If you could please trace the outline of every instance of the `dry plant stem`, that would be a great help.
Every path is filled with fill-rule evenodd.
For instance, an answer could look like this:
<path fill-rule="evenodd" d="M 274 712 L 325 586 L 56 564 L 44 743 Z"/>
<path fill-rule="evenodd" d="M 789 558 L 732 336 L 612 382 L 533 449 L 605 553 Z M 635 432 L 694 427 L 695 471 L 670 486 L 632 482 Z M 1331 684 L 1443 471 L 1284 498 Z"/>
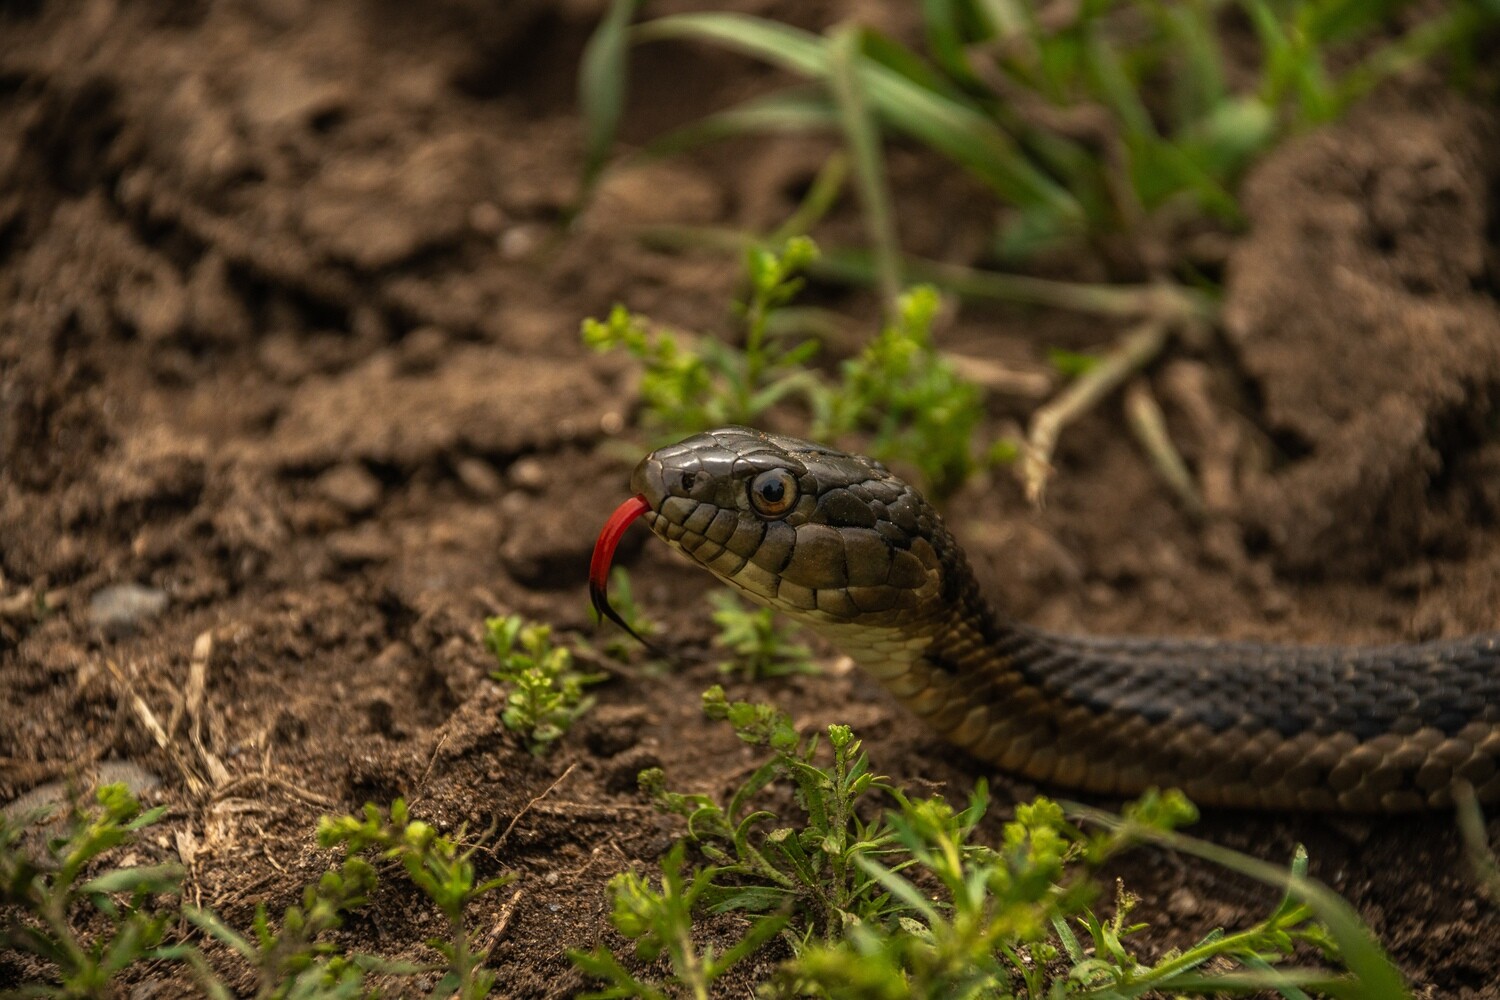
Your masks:
<path fill-rule="evenodd" d="M 852 154 L 858 191 L 869 237 L 874 248 L 877 283 L 886 309 L 893 310 L 903 284 L 900 271 L 901 255 L 876 125 L 866 103 L 855 67 L 859 55 L 860 33 L 858 28 L 846 23 L 832 30 L 828 47 L 830 64 L 829 84 L 837 105 L 846 143 Z"/>
<path fill-rule="evenodd" d="M 543 792 L 529 800 L 523 808 L 514 816 L 501 834 L 495 844 L 496 849 L 503 845 L 518 822 L 539 803 L 546 798 L 570 776 L 578 765 L 576 761 L 569 765 L 560 776 L 551 783 Z"/>
<path fill-rule="evenodd" d="M 523 896 L 524 889 L 517 889 L 506 903 L 502 906 L 495 924 L 484 941 L 481 950 L 483 954 L 488 955 L 503 937 L 507 931 L 516 909 Z"/>
<path fill-rule="evenodd" d="M 1043 502 L 1046 483 L 1052 471 L 1051 459 L 1062 429 L 1089 411 L 1130 377 L 1155 359 L 1165 347 L 1169 333 L 1169 323 L 1162 319 L 1150 319 L 1130 330 L 1101 362 L 1080 376 L 1057 397 L 1034 413 L 1019 472 L 1029 503 L 1039 507 Z"/>
<path fill-rule="evenodd" d="M 1126 389 L 1124 404 L 1127 421 L 1157 472 L 1178 497 L 1187 511 L 1195 518 L 1201 518 L 1205 512 L 1204 503 L 1198 492 L 1191 473 L 1169 434 L 1163 411 L 1144 380 L 1136 380 Z"/>
<path fill-rule="evenodd" d="M 242 775 L 231 780 L 216 789 L 212 798 L 216 801 L 222 801 L 244 788 L 256 783 L 262 783 L 269 787 L 276 788 L 307 803 L 330 809 L 337 808 L 339 803 L 330 798 L 303 788 L 293 783 L 269 774 L 256 773 Z"/>
<path fill-rule="evenodd" d="M 137 721 L 153 740 L 168 756 L 181 774 L 190 792 L 196 796 L 208 791 L 208 785 L 179 750 L 150 707 L 136 691 L 130 679 L 116 662 L 107 658 L 104 663 L 107 670 L 114 680 L 121 700 L 129 705 Z"/>
<path fill-rule="evenodd" d="M 991 392 L 1040 400 L 1053 390 L 1054 377 L 1046 371 L 1017 369 L 991 359 L 950 352 L 940 352 L 942 358 L 952 365 L 959 377 Z"/>
<path fill-rule="evenodd" d="M 221 787 L 230 780 L 230 774 L 220 758 L 208 749 L 203 739 L 203 710 L 207 686 L 207 673 L 213 649 L 213 631 L 205 631 L 196 638 L 191 655 L 188 685 L 184 700 L 187 714 L 191 722 L 190 739 L 214 786 Z"/>
<path fill-rule="evenodd" d="M 68 588 L 58 588 L 51 590 L 44 590 L 40 588 L 28 588 L 0 598 L 0 620 L 11 620 L 24 621 L 34 618 L 38 607 L 48 610 L 57 610 L 65 605 L 69 597 Z"/>
<path fill-rule="evenodd" d="M 1230 512 L 1237 503 L 1236 481 L 1236 462 L 1242 448 L 1243 431 L 1228 413 L 1222 413 L 1215 404 L 1207 366 L 1195 361 L 1176 361 L 1167 367 L 1161 378 L 1161 386 L 1168 399 L 1187 419 L 1196 437 L 1200 491 L 1206 510 L 1218 513 Z"/>

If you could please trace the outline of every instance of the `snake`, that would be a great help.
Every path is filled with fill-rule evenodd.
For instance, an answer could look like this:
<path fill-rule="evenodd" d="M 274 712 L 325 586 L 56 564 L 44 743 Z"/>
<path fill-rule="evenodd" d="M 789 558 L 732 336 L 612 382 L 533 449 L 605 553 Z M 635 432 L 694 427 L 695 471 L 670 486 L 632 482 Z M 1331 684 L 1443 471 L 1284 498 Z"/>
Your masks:
<path fill-rule="evenodd" d="M 1204 806 L 1358 813 L 1394 813 L 1449 807 L 1464 783 L 1480 802 L 1500 802 L 1500 633 L 1389 646 L 1297 645 L 1206 638 L 1104 637 L 1045 631 L 1005 616 L 986 598 L 962 549 L 931 502 L 878 461 L 815 443 L 735 425 L 694 435 L 645 455 L 630 475 L 631 496 L 608 520 L 595 547 L 589 578 L 596 608 L 616 622 L 605 583 L 616 544 L 630 522 L 643 517 L 655 536 L 755 602 L 775 608 L 825 637 L 944 738 L 980 761 L 1035 783 L 1109 796 L 1132 796 L 1173 786 Z"/>

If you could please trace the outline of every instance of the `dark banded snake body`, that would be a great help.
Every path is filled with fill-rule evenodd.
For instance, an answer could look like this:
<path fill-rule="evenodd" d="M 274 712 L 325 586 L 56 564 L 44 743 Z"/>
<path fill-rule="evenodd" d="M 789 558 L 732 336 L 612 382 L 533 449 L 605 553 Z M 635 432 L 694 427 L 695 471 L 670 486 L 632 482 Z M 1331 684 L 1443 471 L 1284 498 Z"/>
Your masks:
<path fill-rule="evenodd" d="M 1500 635 L 1385 646 L 1300 646 L 1204 639 L 1101 638 L 1050 633 L 1008 619 L 987 602 L 957 541 L 924 497 L 878 462 L 817 444 L 740 427 L 725 427 L 658 450 L 641 461 L 631 477 L 634 501 L 656 535 L 753 600 L 776 608 L 820 631 L 943 736 L 981 760 L 1039 782 L 1097 793 L 1132 795 L 1151 787 L 1178 787 L 1204 805 L 1365 812 L 1397 812 L 1448 806 L 1457 782 L 1468 782 L 1481 801 L 1500 801 Z"/>

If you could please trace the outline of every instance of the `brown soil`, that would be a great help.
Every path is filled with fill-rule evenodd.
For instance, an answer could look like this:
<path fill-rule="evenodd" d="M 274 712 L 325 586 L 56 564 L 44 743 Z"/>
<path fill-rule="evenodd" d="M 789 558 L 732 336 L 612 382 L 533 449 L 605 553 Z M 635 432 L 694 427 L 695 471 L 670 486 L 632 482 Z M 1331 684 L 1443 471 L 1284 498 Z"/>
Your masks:
<path fill-rule="evenodd" d="M 658 762 L 683 786 L 722 791 L 753 755 L 697 714 L 697 694 L 718 676 L 708 663 L 604 685 L 599 706 L 551 757 L 533 758 L 497 723 L 501 702 L 476 636 L 484 616 L 512 612 L 582 630 L 586 556 L 598 524 L 622 497 L 628 463 L 610 443 L 634 406 L 630 368 L 581 349 L 576 325 L 621 300 L 666 322 L 724 330 L 738 266 L 720 255 L 648 252 L 628 231 L 643 220 L 765 225 L 787 214 L 827 148 L 812 139 L 747 144 L 612 179 L 588 213 L 564 226 L 581 162 L 571 74 L 601 2 L 451 0 L 418 8 L 383 0 L 282 0 L 29 3 L 0 6 L 0 801 L 106 762 L 127 761 L 172 813 L 140 853 L 188 864 L 191 894 L 242 926 L 258 901 L 284 907 L 331 862 L 310 837 L 318 814 L 402 795 L 445 827 L 514 827 L 480 861 L 520 877 L 479 908 L 504 996 L 566 996 L 583 987 L 563 951 L 609 938 L 604 885 L 613 872 L 657 858 L 677 832 L 633 791 L 635 772 Z M 1227 329 L 1204 344 L 1176 346 L 1150 379 L 1213 510 L 1202 525 L 1181 514 L 1110 406 L 1066 435 L 1046 510 L 1029 512 L 1009 478 L 977 485 L 951 505 L 953 522 L 1005 608 L 1050 627 L 1345 642 L 1407 640 L 1500 628 L 1500 304 L 1500 143 L 1495 116 L 1418 79 L 1380 95 L 1345 123 L 1295 143 L 1265 163 L 1248 185 L 1249 235 L 1203 251 L 1227 270 Z M 1451 818 L 1209 814 L 1196 833 L 1279 862 L 1306 842 L 1315 873 L 1354 901 L 1424 997 L 1500 996 L 1500 912 L 1475 889 Z M 855 724 L 880 768 L 901 781 L 963 793 L 986 769 L 942 745 L 856 670 L 733 691 L 784 705 L 803 726 Z M 1162 948 L 1257 918 L 1272 894 L 1190 861 L 1143 850 L 1118 866 Z M 641 52 L 628 135 L 637 139 L 755 89 L 766 73 L 721 55 L 657 47 Z M 893 159 L 911 247 L 964 262 L 977 258 L 989 229 L 965 185 L 940 166 L 905 151 Z M 962 352 L 1040 368 L 1048 347 L 1101 348 L 1118 332 L 1081 318 L 967 307 L 942 335 Z M 703 583 L 651 543 L 628 552 L 640 600 L 690 655 L 708 639 Z M 437 916 L 392 880 L 344 934 L 353 947 L 420 958 Z M 132 582 L 165 593 L 166 609 L 128 624 L 100 624 L 99 591 Z M 744 1 L 732 6 L 825 25 L 864 3 Z M 995 426 L 1024 417 L 1035 398 L 996 396 Z M 868 299 L 814 288 L 816 300 L 869 317 Z M 1000 809 L 1038 790 L 994 775 Z M 187 989 L 175 971 L 153 967 L 160 997 Z M 847 205 L 822 236 L 857 233 Z M 0 955 L 0 987 L 30 969 Z M 163 727 L 167 746 L 152 738 L 140 705 Z"/>

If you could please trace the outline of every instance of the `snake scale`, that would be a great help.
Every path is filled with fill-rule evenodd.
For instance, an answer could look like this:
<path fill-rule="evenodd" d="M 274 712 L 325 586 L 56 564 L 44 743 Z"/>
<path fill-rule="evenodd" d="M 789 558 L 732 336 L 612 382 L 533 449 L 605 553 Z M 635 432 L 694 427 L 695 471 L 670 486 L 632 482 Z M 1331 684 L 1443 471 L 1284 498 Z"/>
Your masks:
<path fill-rule="evenodd" d="M 1447 806 L 1457 781 L 1469 782 L 1481 801 L 1500 801 L 1500 634 L 1381 647 L 1303 646 L 1183 639 L 1083 637 L 1042 631 L 1004 618 L 986 601 L 959 545 L 923 495 L 874 460 L 747 428 L 726 426 L 657 450 L 639 462 L 630 481 L 636 496 L 622 505 L 601 536 L 591 577 L 597 604 L 609 613 L 603 583 L 614 544 L 630 520 L 643 515 L 656 535 L 754 600 L 785 612 L 826 636 L 941 734 L 979 759 L 1035 781 L 1097 793 L 1133 795 L 1153 786 L 1180 788 L 1201 805 L 1389 813 Z"/>

